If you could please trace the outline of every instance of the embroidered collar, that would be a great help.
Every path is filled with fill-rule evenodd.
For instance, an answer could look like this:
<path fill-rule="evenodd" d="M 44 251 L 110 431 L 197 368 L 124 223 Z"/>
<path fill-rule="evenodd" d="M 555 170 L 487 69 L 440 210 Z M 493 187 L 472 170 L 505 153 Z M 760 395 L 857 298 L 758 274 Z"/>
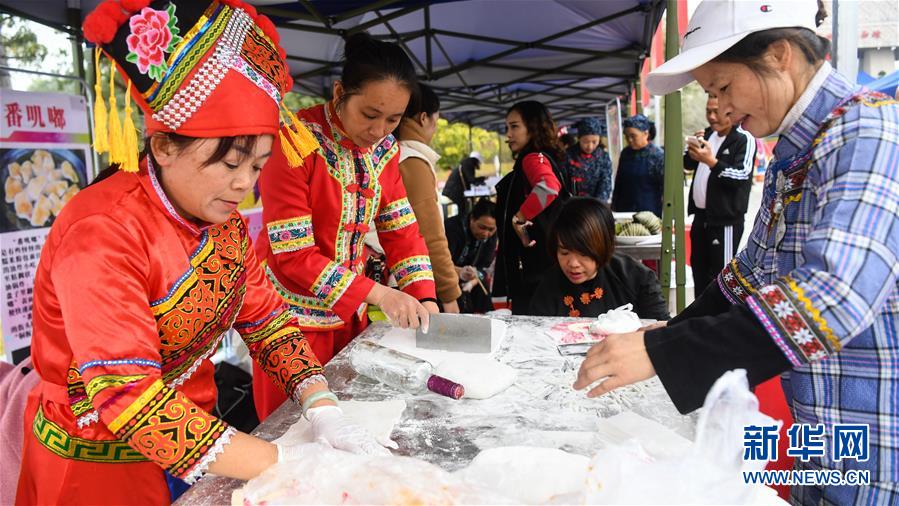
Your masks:
<path fill-rule="evenodd" d="M 842 100 L 858 91 L 860 87 L 852 83 L 832 68 L 829 63 L 825 62 L 820 69 L 782 123 L 780 131 L 782 132 L 774 149 L 774 154 L 777 159 L 783 159 L 794 155 L 811 144 L 823 121 L 838 104 Z M 799 112 L 795 119 L 790 118 L 796 114 L 795 110 Z"/>
<path fill-rule="evenodd" d="M 164 211 L 172 219 L 195 236 L 199 236 L 212 226 L 212 224 L 207 224 L 199 226 L 183 218 L 176 210 L 170 200 L 165 193 L 155 173 L 155 169 L 149 157 L 145 157 L 141 170 L 141 181 L 154 203 Z M 146 188 L 149 184 L 150 188 Z"/>

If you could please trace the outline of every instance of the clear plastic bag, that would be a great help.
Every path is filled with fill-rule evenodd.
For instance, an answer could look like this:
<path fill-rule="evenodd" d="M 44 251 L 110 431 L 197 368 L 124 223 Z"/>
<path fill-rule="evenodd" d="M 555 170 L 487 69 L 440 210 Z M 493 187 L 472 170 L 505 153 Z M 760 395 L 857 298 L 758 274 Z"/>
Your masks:
<path fill-rule="evenodd" d="M 781 424 L 758 411 L 758 401 L 749 389 L 745 370 L 734 370 L 726 373 L 716 381 L 706 398 L 699 420 L 696 439 L 685 456 L 660 459 L 653 459 L 636 440 L 599 450 L 593 458 L 583 497 L 575 501 L 588 504 L 740 504 L 781 503 L 771 489 L 743 484 L 742 471 L 763 470 L 765 462 L 743 461 L 743 442 L 744 426 Z"/>
<path fill-rule="evenodd" d="M 707 396 L 699 420 L 695 442 L 659 448 L 663 435 L 624 440 L 601 449 L 590 459 L 546 448 L 511 448 L 500 454 L 487 449 L 468 469 L 450 473 L 422 460 L 408 457 L 377 457 L 351 454 L 313 443 L 300 445 L 298 459 L 273 466 L 234 494 L 233 503 L 245 506 L 291 504 L 519 504 L 525 502 L 556 504 L 784 504 L 772 489 L 759 485 L 753 487 L 743 484 L 741 471 L 760 471 L 766 462 L 743 462 L 743 426 L 781 424 L 758 411 L 758 401 L 749 390 L 745 370 L 729 371 L 717 381 Z M 655 459 L 639 442 L 649 444 Z"/>

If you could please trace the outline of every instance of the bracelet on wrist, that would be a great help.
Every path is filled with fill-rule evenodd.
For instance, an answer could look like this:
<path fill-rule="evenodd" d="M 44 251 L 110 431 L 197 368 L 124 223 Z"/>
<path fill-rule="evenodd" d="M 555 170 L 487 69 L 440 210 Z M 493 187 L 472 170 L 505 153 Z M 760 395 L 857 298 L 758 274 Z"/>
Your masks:
<path fill-rule="evenodd" d="M 317 392 L 313 393 L 303 402 L 302 407 L 302 416 L 308 420 L 308 416 L 307 415 L 308 411 L 314 403 L 323 400 L 330 400 L 338 404 L 338 399 L 335 394 L 326 390 Z"/>

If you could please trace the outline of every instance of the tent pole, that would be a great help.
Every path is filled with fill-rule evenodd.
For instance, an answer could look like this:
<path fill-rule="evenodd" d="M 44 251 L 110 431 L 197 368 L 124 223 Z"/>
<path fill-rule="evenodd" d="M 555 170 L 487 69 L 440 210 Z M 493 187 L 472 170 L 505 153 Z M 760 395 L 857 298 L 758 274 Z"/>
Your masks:
<path fill-rule="evenodd" d="M 74 29 L 71 36 L 73 65 L 76 74 L 81 80 L 86 80 L 86 72 L 84 63 L 83 42 L 84 41 L 82 31 L 78 29 L 81 25 L 81 10 L 77 8 L 67 8 L 68 24 Z"/>
<path fill-rule="evenodd" d="M 496 133 L 498 145 L 497 150 L 497 156 L 501 162 L 502 147 L 502 139 L 501 134 L 499 130 L 497 130 Z M 500 165 L 495 168 L 496 171 L 495 176 L 500 178 L 501 172 L 501 163 L 500 161 Z"/>
<path fill-rule="evenodd" d="M 636 110 L 636 114 L 643 114 L 642 95 L 642 79 L 638 76 L 634 83 Z"/>
<path fill-rule="evenodd" d="M 676 265 L 676 312 L 682 311 L 685 305 L 685 254 L 682 157 L 683 150 L 682 123 L 682 107 L 680 90 L 664 96 L 665 119 L 664 128 L 665 167 L 662 250 L 660 272 L 660 280 L 663 294 L 670 297 L 671 265 L 672 251 L 675 255 Z M 679 39 L 678 24 L 678 0 L 667 0 L 666 19 L 666 59 L 670 60 L 677 55 Z M 674 243 L 672 246 L 672 234 L 665 231 L 674 230 Z"/>

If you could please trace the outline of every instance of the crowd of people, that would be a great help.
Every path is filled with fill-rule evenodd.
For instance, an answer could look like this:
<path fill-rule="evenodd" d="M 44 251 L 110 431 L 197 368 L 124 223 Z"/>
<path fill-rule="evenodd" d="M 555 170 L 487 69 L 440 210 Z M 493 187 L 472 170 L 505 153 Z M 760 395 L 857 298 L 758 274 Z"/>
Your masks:
<path fill-rule="evenodd" d="M 895 390 L 897 300 L 897 174 L 899 109 L 895 102 L 856 87 L 824 61 L 829 44 L 813 32 L 824 16 L 813 0 L 791 13 L 754 12 L 752 2 L 703 2 L 693 15 L 682 55 L 650 73 L 646 84 L 653 93 L 666 93 L 695 80 L 708 92 L 707 128 L 687 139 L 683 169 L 693 174 L 689 205 L 696 301 L 672 320 L 655 272 L 616 250 L 614 212 L 663 211 L 664 154 L 650 120 L 639 114 L 623 120 L 624 148 L 613 171 L 603 121 L 588 117 L 571 126 L 577 134 L 564 139 L 547 106 L 535 101 L 517 102 L 505 114 L 506 140 L 515 165 L 496 185 L 496 198 L 468 199 L 464 191 L 477 183 L 478 157 L 463 159 L 441 191 L 457 205 L 457 215 L 444 217 L 437 173 L 440 155 L 430 146 L 440 117 L 440 99 L 420 80 L 402 47 L 359 32 L 347 38 L 341 72 L 327 103 L 292 112 L 282 102 L 292 83 L 274 25 L 241 0 L 216 3 L 173 0 L 165 13 L 143 5 L 139 15 L 197 40 L 184 46 L 179 72 L 159 72 L 143 55 L 121 8 L 100 7 L 85 20 L 84 37 L 98 46 L 97 61 L 118 72 L 146 117 L 146 144 L 141 155 L 119 160 L 68 204 L 51 229 L 36 275 L 32 358 L 41 380 L 29 399 L 17 503 L 167 503 L 172 481 L 193 482 L 206 473 L 250 479 L 270 465 L 298 457 L 296 448 L 267 442 L 239 431 L 209 413 L 216 395 L 210 358 L 228 328 L 238 330 L 254 360 L 254 398 L 260 421 L 288 399 L 310 420 L 316 439 L 348 451 L 383 455 L 392 442 L 379 440 L 343 416 L 321 368 L 368 326 L 368 308 L 376 307 L 398 328 L 428 327 L 430 314 L 492 312 L 496 298 L 505 298 L 514 315 L 593 317 L 628 303 L 640 317 L 659 322 L 633 333 L 612 335 L 589 350 L 574 387 L 595 396 L 656 374 L 683 413 L 697 409 L 714 381 L 729 369 L 745 368 L 753 385 L 782 373 L 797 421 L 872 424 L 872 458 L 858 466 L 874 471 L 868 488 L 793 487 L 800 504 L 897 501 Z M 757 159 L 755 138 L 780 135 L 747 248 L 738 251 Z M 265 230 L 253 238 L 236 207 L 258 183 Z M 846 469 L 846 464 L 823 457 L 796 463 L 811 469 Z M 376 280 L 366 274 L 371 257 L 384 266 Z M 232 71 L 212 76 L 221 63 L 224 54 Z M 741 19 L 753 28 L 733 34 Z M 704 22 L 724 29 L 699 31 Z"/>

